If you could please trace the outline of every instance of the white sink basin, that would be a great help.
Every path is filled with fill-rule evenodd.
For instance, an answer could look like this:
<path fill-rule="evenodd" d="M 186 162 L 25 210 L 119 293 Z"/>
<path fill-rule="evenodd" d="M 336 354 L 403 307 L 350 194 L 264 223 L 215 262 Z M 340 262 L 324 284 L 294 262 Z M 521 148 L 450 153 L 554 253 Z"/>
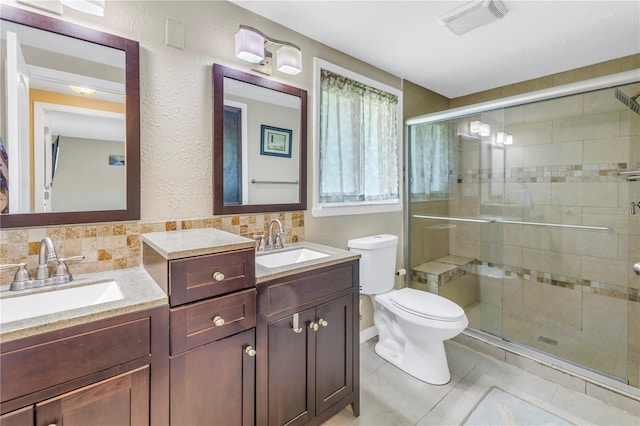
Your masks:
<path fill-rule="evenodd" d="M 256 263 L 267 268 L 275 268 L 323 258 L 329 256 L 328 254 L 305 248 L 300 248 L 281 252 L 266 254 L 261 254 L 256 256 Z"/>
<path fill-rule="evenodd" d="M 20 296 L 0 299 L 0 324 L 69 310 L 123 299 L 124 296 L 116 281 L 109 281 L 95 284 Z"/>

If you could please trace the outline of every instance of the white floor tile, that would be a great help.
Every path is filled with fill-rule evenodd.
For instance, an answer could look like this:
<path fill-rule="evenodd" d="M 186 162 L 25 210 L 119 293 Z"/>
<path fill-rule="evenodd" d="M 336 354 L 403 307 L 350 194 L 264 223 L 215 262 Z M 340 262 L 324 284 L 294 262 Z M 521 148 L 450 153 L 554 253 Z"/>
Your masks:
<path fill-rule="evenodd" d="M 453 380 L 446 385 L 438 386 L 425 383 L 407 374 L 378 356 L 374 350 L 375 338 L 361 345 L 361 415 L 355 418 L 350 409 L 343 410 L 323 425 L 330 426 L 394 426 L 461 425 L 492 387 L 497 387 L 527 402 L 575 424 L 586 425 L 640 425 L 640 417 L 622 411 L 590 396 L 571 390 L 524 370 L 475 351 L 457 342 L 446 342 L 447 356 Z"/>

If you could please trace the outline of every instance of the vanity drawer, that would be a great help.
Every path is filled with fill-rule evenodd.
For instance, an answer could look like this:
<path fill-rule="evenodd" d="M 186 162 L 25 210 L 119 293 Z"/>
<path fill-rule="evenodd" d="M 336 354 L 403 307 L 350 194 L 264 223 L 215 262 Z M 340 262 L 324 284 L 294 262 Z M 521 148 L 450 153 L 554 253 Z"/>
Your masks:
<path fill-rule="evenodd" d="M 268 284 L 266 302 L 267 300 L 266 313 L 270 316 L 292 309 L 344 290 L 351 289 L 358 281 L 357 276 L 359 263 L 355 261 L 292 276 L 276 280 Z"/>
<path fill-rule="evenodd" d="M 247 290 L 171 309 L 171 354 L 174 355 L 207 343 L 214 341 L 256 326 L 256 288 Z M 215 325 L 215 319 L 224 321 L 223 325 Z"/>
<path fill-rule="evenodd" d="M 255 250 L 251 249 L 214 254 L 169 261 L 170 304 L 174 306 L 255 286 Z"/>
<path fill-rule="evenodd" d="M 53 332 L 40 336 L 32 345 L 3 353 L 0 357 L 0 385 L 2 389 L 2 400 L 5 401 L 55 386 L 137 360 L 142 360 L 146 363 L 150 362 L 151 344 L 150 338 L 151 322 L 150 318 L 139 319 L 94 330 L 77 332 L 77 327 L 69 329 L 68 333 L 81 333 L 76 335 L 59 336 L 61 332 Z"/>

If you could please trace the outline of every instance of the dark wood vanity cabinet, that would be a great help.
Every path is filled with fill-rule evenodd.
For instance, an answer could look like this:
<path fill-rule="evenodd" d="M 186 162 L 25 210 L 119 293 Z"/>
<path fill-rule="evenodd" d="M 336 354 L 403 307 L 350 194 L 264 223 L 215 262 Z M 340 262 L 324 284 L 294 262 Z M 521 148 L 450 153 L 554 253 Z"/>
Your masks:
<path fill-rule="evenodd" d="M 144 265 L 157 282 L 168 290 L 170 303 L 170 424 L 174 426 L 206 425 L 210 426 L 255 425 L 255 349 L 256 301 L 254 248 L 176 259 L 166 260 L 145 243 L 144 252 Z"/>
<path fill-rule="evenodd" d="M 65 425 L 136 425 L 165 424 L 168 420 L 168 382 L 167 371 L 168 339 L 166 333 L 168 310 L 166 306 L 88 323 L 3 343 L 0 358 L 0 383 L 2 402 L 0 426 Z"/>
<path fill-rule="evenodd" d="M 259 284 L 258 356 L 257 365 L 257 425 L 289 425 L 320 424 L 351 403 L 355 415 L 359 415 L 359 379 L 358 312 L 358 261 L 352 261 Z"/>

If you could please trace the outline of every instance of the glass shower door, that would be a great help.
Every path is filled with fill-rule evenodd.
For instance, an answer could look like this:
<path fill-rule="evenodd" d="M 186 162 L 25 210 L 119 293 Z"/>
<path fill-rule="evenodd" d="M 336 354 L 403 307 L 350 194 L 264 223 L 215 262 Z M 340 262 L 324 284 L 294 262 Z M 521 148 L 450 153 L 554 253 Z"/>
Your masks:
<path fill-rule="evenodd" d="M 640 277 L 632 271 L 640 257 L 640 115 L 621 102 L 616 89 L 630 96 L 640 91 L 640 82 L 628 85 L 581 92 L 577 94 L 468 115 L 448 115 L 444 120 L 417 120 L 408 126 L 409 228 L 409 262 L 411 269 L 411 286 L 447 297 L 464 308 L 473 329 L 543 352 L 569 364 L 579 365 L 638 388 L 640 379 Z"/>
<path fill-rule="evenodd" d="M 522 204 L 519 220 L 503 220 L 505 249 L 513 259 L 505 259 L 504 300 L 504 339 L 519 343 L 604 374 L 622 382 L 633 381 L 630 374 L 634 356 L 632 317 L 634 313 L 632 259 L 638 256 L 638 225 L 629 208 L 640 183 L 627 179 L 624 172 L 638 168 L 638 134 L 635 114 L 616 99 L 614 87 L 505 109 L 505 131 L 513 135 L 513 143 L 506 151 L 505 217 L 512 206 Z"/>

